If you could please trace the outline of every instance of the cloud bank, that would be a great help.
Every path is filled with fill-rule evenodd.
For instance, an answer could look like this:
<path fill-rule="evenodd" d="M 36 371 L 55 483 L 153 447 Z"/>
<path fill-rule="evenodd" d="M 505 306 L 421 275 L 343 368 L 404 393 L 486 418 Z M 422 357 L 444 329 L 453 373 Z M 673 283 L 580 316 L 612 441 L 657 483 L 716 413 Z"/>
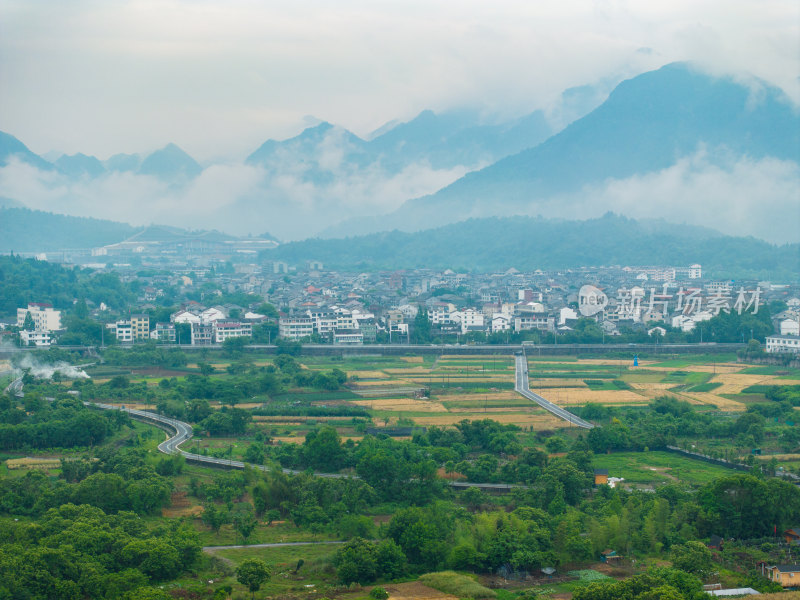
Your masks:
<path fill-rule="evenodd" d="M 758 237 L 772 243 L 800 242 L 800 232 L 796 226 L 800 221 L 800 167 L 797 163 L 770 158 L 756 160 L 745 157 L 731 157 L 722 150 L 712 151 L 700 148 L 695 154 L 682 158 L 669 168 L 620 180 L 612 179 L 583 189 L 580 193 L 550 198 L 536 203 L 519 213 L 566 218 L 593 218 L 610 211 L 637 219 L 662 218 L 670 222 L 705 226 L 729 235 Z"/>
<path fill-rule="evenodd" d="M 268 138 L 285 138 L 300 131 L 305 115 L 317 115 L 363 135 L 393 118 L 407 119 L 427 108 L 439 111 L 466 105 L 514 117 L 553 104 L 563 89 L 608 78 L 617 81 L 673 61 L 693 60 L 714 72 L 750 72 L 784 89 L 796 102 L 800 101 L 800 4 L 794 0 L 676 0 L 669 2 L 571 0 L 557 3 L 514 0 L 491 3 L 474 0 L 460 2 L 391 0 L 384 2 L 302 0 L 295 2 L 136 0 L 128 2 L 6 0 L 0 4 L 0 116 L 0 128 L 26 140 L 39 155 L 53 149 L 70 154 L 80 151 L 104 158 L 124 147 L 128 152 L 147 152 L 172 141 L 206 161 L 217 157 L 238 158 Z"/>

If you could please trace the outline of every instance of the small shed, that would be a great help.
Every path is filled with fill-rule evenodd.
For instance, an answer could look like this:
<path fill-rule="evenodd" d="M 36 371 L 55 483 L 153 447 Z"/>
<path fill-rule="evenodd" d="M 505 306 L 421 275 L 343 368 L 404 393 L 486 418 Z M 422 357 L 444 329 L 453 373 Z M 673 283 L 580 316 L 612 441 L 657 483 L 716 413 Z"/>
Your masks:
<path fill-rule="evenodd" d="M 608 549 L 601 553 L 601 561 L 607 563 L 612 563 L 621 560 L 622 556 L 618 555 L 616 551 Z"/>
<path fill-rule="evenodd" d="M 784 531 L 784 536 L 787 544 L 795 545 L 800 544 L 800 528 L 791 528 Z"/>
<path fill-rule="evenodd" d="M 607 485 L 609 476 L 609 469 L 594 469 L 594 485 Z"/>

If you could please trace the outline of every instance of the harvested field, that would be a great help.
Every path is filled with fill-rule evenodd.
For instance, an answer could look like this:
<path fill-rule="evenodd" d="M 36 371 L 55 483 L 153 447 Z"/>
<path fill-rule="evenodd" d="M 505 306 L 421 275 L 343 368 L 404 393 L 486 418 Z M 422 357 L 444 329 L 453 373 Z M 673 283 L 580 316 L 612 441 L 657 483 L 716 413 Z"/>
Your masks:
<path fill-rule="evenodd" d="M 778 460 L 800 460 L 800 454 L 794 453 L 796 454 L 789 453 L 785 454 L 766 454 L 755 457 L 763 460 L 768 460 L 774 457 Z"/>
<path fill-rule="evenodd" d="M 299 424 L 303 424 L 307 421 L 318 421 L 322 420 L 327 421 L 335 421 L 339 420 L 346 421 L 350 421 L 353 417 L 345 416 L 299 416 L 283 417 L 278 415 L 272 416 L 254 415 L 252 420 L 260 422 L 273 422 L 287 425 L 295 421 Z"/>
<path fill-rule="evenodd" d="M 420 366 L 416 366 L 414 367 L 392 368 L 385 369 L 385 373 L 392 374 L 397 374 L 402 375 L 409 374 L 428 373 L 432 371 L 428 367 Z"/>
<path fill-rule="evenodd" d="M 204 507 L 199 505 L 192 505 L 185 492 L 174 492 L 171 496 L 170 506 L 162 509 L 162 516 L 170 518 L 178 518 L 186 516 L 196 518 L 202 515 L 204 511 Z"/>
<path fill-rule="evenodd" d="M 742 403 L 710 393 L 681 393 L 682 397 L 692 398 L 704 404 L 716 406 L 718 408 L 723 411 L 730 412 L 740 412 L 746 410 L 746 406 Z"/>
<path fill-rule="evenodd" d="M 301 436 L 299 437 L 276 437 L 272 438 L 273 442 L 278 442 L 296 444 L 301 444 L 305 442 L 305 438 Z"/>
<path fill-rule="evenodd" d="M 359 396 L 363 398 L 381 398 L 392 397 L 400 395 L 406 395 L 409 397 L 413 397 L 416 393 L 420 391 L 421 386 L 408 387 L 390 386 L 384 387 L 376 387 L 365 389 L 353 389 L 352 391 Z"/>
<path fill-rule="evenodd" d="M 384 379 L 386 380 L 372 381 L 360 381 L 351 385 L 351 389 L 356 390 L 364 388 L 376 388 L 389 386 L 406 385 L 410 385 L 412 382 L 408 380 L 400 379 Z"/>
<path fill-rule="evenodd" d="M 47 470 L 60 468 L 61 464 L 60 459 L 46 458 L 36 458 L 24 457 L 26 458 L 10 459 L 6 460 L 6 465 L 9 470 L 26 469 L 30 469 Z"/>
<path fill-rule="evenodd" d="M 455 383 L 467 383 L 484 382 L 488 383 L 511 382 L 515 380 L 513 374 L 507 375 L 497 375 L 481 377 L 477 377 L 455 376 L 449 375 L 444 378 L 444 382 Z M 434 383 L 442 383 L 442 377 L 434 374 L 432 377 L 410 378 L 409 381 L 420 384 Z"/>
<path fill-rule="evenodd" d="M 582 405 L 587 403 L 610 404 L 643 404 L 649 402 L 648 398 L 628 390 L 597 390 L 573 388 L 552 388 L 541 392 L 543 396 L 550 401 L 559 405 Z M 536 387 L 532 384 L 531 389 L 536 393 Z"/>
<path fill-rule="evenodd" d="M 632 361 L 629 359 L 579 359 L 575 364 L 582 365 L 580 364 L 591 365 L 603 365 L 626 366 L 632 365 Z M 652 360 L 639 360 L 639 366 L 653 365 L 656 361 Z"/>
<path fill-rule="evenodd" d="M 668 372 L 673 372 L 677 370 L 689 372 L 715 373 L 720 374 L 734 374 L 746 368 L 749 365 L 735 365 L 727 364 L 715 364 L 690 365 L 679 367 L 649 366 L 648 369 L 653 371 Z M 644 364 L 640 361 L 640 365 Z"/>
<path fill-rule="evenodd" d="M 420 363 L 424 362 L 424 357 L 420 356 L 413 356 L 409 357 L 399 357 L 399 360 L 402 360 L 403 362 L 414 363 Z"/>
<path fill-rule="evenodd" d="M 651 392 L 664 391 L 668 390 L 673 387 L 675 387 L 675 383 L 638 383 L 634 382 L 629 384 L 633 389 L 638 390 L 645 392 Z"/>
<path fill-rule="evenodd" d="M 535 430 L 539 430 L 559 428 L 568 426 L 568 423 L 551 415 L 529 414 L 493 414 L 491 419 L 503 424 L 514 424 L 526 427 L 531 427 Z M 443 415 L 419 416 L 414 418 L 414 422 L 418 425 L 423 426 L 441 426 L 454 425 L 468 417 L 464 414 L 453 413 L 449 415 Z M 472 420 L 481 418 L 480 415 L 475 414 Z"/>
<path fill-rule="evenodd" d="M 516 411 L 528 412 L 538 409 L 538 405 L 533 404 L 532 406 L 528 407 L 513 406 L 511 407 L 488 407 L 484 409 L 482 406 L 476 405 L 469 407 L 451 407 L 449 410 L 450 413 L 462 413 L 473 414 L 477 416 L 487 413 L 508 413 L 511 411 Z"/>
<path fill-rule="evenodd" d="M 131 409 L 144 410 L 155 410 L 155 404 L 147 404 L 127 402 L 123 403 L 111 400 L 94 400 L 97 402 L 106 403 L 115 406 L 127 408 Z"/>
<path fill-rule="evenodd" d="M 446 594 L 417 582 L 409 582 L 407 583 L 385 585 L 384 588 L 389 594 L 389 600 L 458 600 L 457 596 Z"/>
<path fill-rule="evenodd" d="M 715 376 L 712 380 L 720 383 L 739 386 L 743 388 L 751 385 L 766 384 L 775 378 L 773 376 L 763 375 L 743 374 L 729 373 L 723 373 Z"/>
<path fill-rule="evenodd" d="M 204 510 L 203 506 L 199 505 L 181 508 L 162 508 L 162 516 L 168 518 L 178 518 L 185 517 L 198 518 L 203 514 Z"/>
<path fill-rule="evenodd" d="M 473 361 L 486 362 L 490 362 L 494 360 L 498 362 L 511 361 L 513 357 L 506 355 L 441 355 L 439 358 L 440 361 L 467 362 Z"/>
<path fill-rule="evenodd" d="M 385 379 L 390 377 L 386 372 L 382 371 L 374 370 L 358 370 L 354 371 L 348 371 L 348 376 L 354 376 L 360 379 Z M 388 373 L 391 370 L 387 370 Z"/>
<path fill-rule="evenodd" d="M 237 408 L 246 409 L 250 409 L 259 408 L 263 407 L 265 403 L 261 402 L 246 402 L 242 403 L 236 403 L 235 406 Z M 223 407 L 223 404 L 219 402 L 210 403 L 211 408 L 220 409 Z"/>
<path fill-rule="evenodd" d="M 433 401 L 416 400 L 411 398 L 382 398 L 378 399 L 350 401 L 350 403 L 375 410 L 403 411 L 412 412 L 447 412 L 446 408 L 439 402 Z"/>
<path fill-rule="evenodd" d="M 579 387 L 583 388 L 588 387 L 583 379 L 571 379 L 549 378 L 543 378 L 529 377 L 529 384 L 531 388 L 536 387 Z"/>
<path fill-rule="evenodd" d="M 461 392 L 453 394 L 437 393 L 437 397 L 441 398 L 441 400 L 449 402 L 482 402 L 485 400 L 515 400 L 521 398 L 516 392 L 509 391 L 507 392 L 496 392 L 469 394 L 465 394 Z"/>

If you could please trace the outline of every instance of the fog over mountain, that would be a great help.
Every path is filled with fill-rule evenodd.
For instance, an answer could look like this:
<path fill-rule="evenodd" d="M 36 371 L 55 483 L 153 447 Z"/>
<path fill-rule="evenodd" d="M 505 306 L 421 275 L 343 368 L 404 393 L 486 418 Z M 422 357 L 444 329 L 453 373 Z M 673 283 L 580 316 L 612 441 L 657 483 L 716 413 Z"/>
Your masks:
<path fill-rule="evenodd" d="M 201 164 L 173 143 L 147 155 L 117 154 L 104 161 L 79 153 L 47 162 L 10 134 L 0 134 L 0 196 L 30 208 L 143 224 L 158 222 L 193 228 L 218 228 L 238 235 L 269 230 L 282 240 L 301 239 L 320 234 L 331 237 L 395 229 L 411 231 L 474 217 L 522 215 L 587 219 L 610 210 L 632 217 L 711 225 L 728 234 L 757 236 L 776 242 L 797 241 L 800 216 L 800 122 L 798 110 L 779 90 L 752 78 L 708 75 L 686 64 L 673 64 L 620 83 L 607 98 L 603 85 L 566 90 L 557 106 L 515 119 L 492 119 L 468 109 L 440 113 L 424 111 L 411 121 L 387 125 L 365 139 L 324 121 L 285 141 L 268 140 L 241 162 Z"/>

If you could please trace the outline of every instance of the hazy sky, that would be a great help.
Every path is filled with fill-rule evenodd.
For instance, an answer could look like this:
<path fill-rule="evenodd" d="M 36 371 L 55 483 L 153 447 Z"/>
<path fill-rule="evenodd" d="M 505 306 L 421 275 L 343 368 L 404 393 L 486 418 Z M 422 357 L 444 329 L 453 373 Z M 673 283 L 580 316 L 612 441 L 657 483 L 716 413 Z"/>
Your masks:
<path fill-rule="evenodd" d="M 796 101 L 800 101 L 800 3 L 796 0 L 542 1 L 401 1 L 129 0 L 0 0 L 0 129 L 18 137 L 34 151 L 86 152 L 104 159 L 115 152 L 147 152 L 173 141 L 202 161 L 221 157 L 242 158 L 269 137 L 282 138 L 298 133 L 308 115 L 335 122 L 363 136 L 392 118 L 409 119 L 421 110 L 468 106 L 511 116 L 549 105 L 565 88 L 607 78 L 622 78 L 677 60 L 696 60 L 714 71 L 748 71 L 781 87 Z"/>

